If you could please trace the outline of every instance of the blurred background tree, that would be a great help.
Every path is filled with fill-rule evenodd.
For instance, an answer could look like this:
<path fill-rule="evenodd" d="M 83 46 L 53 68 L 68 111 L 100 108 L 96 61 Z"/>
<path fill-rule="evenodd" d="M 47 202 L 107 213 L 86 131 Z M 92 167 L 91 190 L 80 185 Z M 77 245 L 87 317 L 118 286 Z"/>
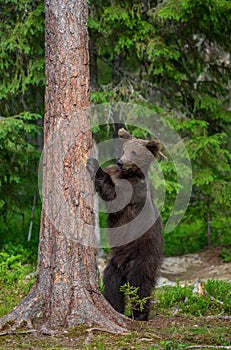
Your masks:
<path fill-rule="evenodd" d="M 44 70 L 44 6 L 42 1 L 5 1 L 0 2 L 0 35 L 1 39 L 0 46 L 0 170 L 0 239 L 1 245 L 10 241 L 19 242 L 24 242 L 27 238 L 33 198 L 37 189 L 37 173 L 38 161 L 42 147 L 42 137 L 40 132 L 44 110 L 43 100 L 45 79 Z M 38 206 L 35 214 L 36 220 L 34 229 L 37 234 L 34 241 L 38 242 L 38 232 L 40 209 Z"/>

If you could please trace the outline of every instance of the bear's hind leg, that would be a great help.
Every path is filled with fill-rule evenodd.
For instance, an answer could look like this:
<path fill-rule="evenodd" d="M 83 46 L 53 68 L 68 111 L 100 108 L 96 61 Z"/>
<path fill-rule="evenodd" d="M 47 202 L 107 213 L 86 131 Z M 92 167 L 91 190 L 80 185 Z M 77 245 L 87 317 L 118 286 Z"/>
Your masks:
<path fill-rule="evenodd" d="M 107 300 L 112 306 L 115 310 L 122 314 L 124 311 L 124 306 L 125 308 L 124 301 L 124 294 L 120 292 L 120 286 L 124 284 L 125 280 L 122 275 L 118 270 L 113 264 L 111 260 L 109 262 L 105 269 L 104 274 L 104 295 Z"/>
<path fill-rule="evenodd" d="M 134 319 L 138 321 L 148 321 L 149 314 L 150 310 L 150 302 L 149 298 L 146 302 L 142 311 L 138 310 L 135 310 L 133 311 Z"/>
<path fill-rule="evenodd" d="M 155 284 L 155 279 L 153 278 L 152 280 L 145 275 L 146 274 L 141 272 L 137 269 L 133 269 L 129 274 L 127 278 L 127 282 L 129 282 L 131 286 L 138 287 L 138 295 L 140 300 L 141 300 L 146 297 L 150 297 L 154 288 Z M 135 307 L 135 310 L 133 310 L 133 315 L 135 320 L 143 321 L 147 321 L 148 319 L 149 314 L 151 306 L 150 298 L 149 300 L 148 298 L 145 304 L 144 304 L 142 312 L 139 308 L 139 305 Z"/>

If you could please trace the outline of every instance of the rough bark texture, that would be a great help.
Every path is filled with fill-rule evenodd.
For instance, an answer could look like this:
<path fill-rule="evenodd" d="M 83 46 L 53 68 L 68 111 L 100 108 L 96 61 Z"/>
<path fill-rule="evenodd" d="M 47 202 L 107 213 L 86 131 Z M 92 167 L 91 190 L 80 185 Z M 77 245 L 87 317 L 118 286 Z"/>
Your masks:
<path fill-rule="evenodd" d="M 46 110 L 44 125 L 44 140 L 45 146 L 43 162 L 44 166 L 43 177 L 43 205 L 41 223 L 39 254 L 36 283 L 33 289 L 23 301 L 11 312 L 0 320 L 0 327 L 11 321 L 15 329 L 22 321 L 26 321 L 30 328 L 35 326 L 37 320 L 42 325 L 50 329 L 58 326 L 71 327 L 80 323 L 89 325 L 96 324 L 113 331 L 123 331 L 126 324 L 124 317 L 115 312 L 100 293 L 96 264 L 96 250 L 94 242 L 94 219 L 92 190 L 89 177 L 85 177 L 85 165 L 91 145 L 90 118 L 89 110 L 90 102 L 89 62 L 87 22 L 87 0 L 46 0 L 46 94 L 45 98 Z M 73 130 L 73 142 L 68 142 L 71 137 L 70 130 Z"/>

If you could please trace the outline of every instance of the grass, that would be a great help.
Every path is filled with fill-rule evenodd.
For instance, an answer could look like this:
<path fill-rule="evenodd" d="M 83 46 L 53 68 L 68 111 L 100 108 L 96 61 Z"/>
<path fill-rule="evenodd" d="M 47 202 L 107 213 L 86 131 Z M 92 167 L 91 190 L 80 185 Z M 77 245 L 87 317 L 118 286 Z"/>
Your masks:
<path fill-rule="evenodd" d="M 96 330 L 90 332 L 86 326 L 80 326 L 67 331 L 60 329 L 55 336 L 45 336 L 38 333 L 31 333 L 0 336 L 0 350 L 17 349 L 37 350 L 42 349 L 64 349 L 103 350 L 113 349 L 117 350 L 151 350 L 158 349 L 162 350 L 186 349 L 193 345 L 207 349 L 214 349 L 218 347 L 222 349 L 231 348 L 230 320 L 231 310 L 231 283 L 219 280 L 209 280 L 202 285 L 203 294 L 193 293 L 193 286 L 189 285 L 166 286 L 155 290 L 152 297 L 153 306 L 149 322 L 135 322 L 129 334 L 125 335 L 116 335 Z M 0 252 L 0 317 L 12 309 L 29 291 L 34 281 L 35 259 L 31 258 L 28 250 L 20 245 L 16 247 L 9 245 Z"/>
<path fill-rule="evenodd" d="M 11 335 L 0 337 L 0 350 L 17 349 L 37 349 L 64 349 L 103 350 L 113 349 L 118 350 L 128 350 L 133 349 L 137 350 L 168 349 L 185 349 L 191 346 L 203 346 L 207 349 L 212 348 L 230 346 L 231 342 L 230 335 L 230 321 L 218 318 L 210 319 L 202 317 L 189 317 L 182 315 L 175 317 L 169 317 L 161 314 L 151 321 L 142 323 L 136 322 L 136 326 L 134 331 L 126 336 L 109 334 L 105 332 L 93 331 L 89 333 L 87 327 L 79 326 L 65 333 L 62 331 L 53 337 L 43 336 L 37 333 L 21 335 Z"/>
<path fill-rule="evenodd" d="M 231 315 L 231 283 L 219 280 L 209 280 L 202 285 L 204 295 L 193 292 L 193 286 L 186 285 L 182 286 L 178 285 L 173 287 L 171 286 L 166 286 L 160 289 L 157 289 L 154 295 L 155 311 L 155 315 L 159 312 L 171 315 L 172 314 L 182 313 L 187 315 L 200 316 L 208 316 L 221 314 L 224 315 Z"/>
<path fill-rule="evenodd" d="M 31 252 L 27 249 L 22 247 L 22 245 L 17 245 L 7 244 L 4 248 L 0 253 L 0 317 L 5 314 L 18 304 L 19 300 L 21 300 L 29 291 L 34 282 L 35 266 L 35 259 L 31 257 Z"/>

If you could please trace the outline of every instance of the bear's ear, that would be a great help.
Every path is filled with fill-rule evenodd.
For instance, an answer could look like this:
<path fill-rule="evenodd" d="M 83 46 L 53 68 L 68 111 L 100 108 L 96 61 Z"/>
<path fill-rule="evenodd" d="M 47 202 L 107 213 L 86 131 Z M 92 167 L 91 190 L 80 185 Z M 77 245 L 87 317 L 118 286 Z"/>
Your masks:
<path fill-rule="evenodd" d="M 120 128 L 122 129 L 119 129 L 118 134 L 120 138 L 127 139 L 132 139 L 132 135 L 130 135 L 128 131 L 127 132 L 124 128 Z"/>
<path fill-rule="evenodd" d="M 160 141 L 158 140 L 150 140 L 152 141 L 147 141 L 145 145 L 152 154 L 156 157 L 157 153 L 158 154 L 160 150 Z"/>

